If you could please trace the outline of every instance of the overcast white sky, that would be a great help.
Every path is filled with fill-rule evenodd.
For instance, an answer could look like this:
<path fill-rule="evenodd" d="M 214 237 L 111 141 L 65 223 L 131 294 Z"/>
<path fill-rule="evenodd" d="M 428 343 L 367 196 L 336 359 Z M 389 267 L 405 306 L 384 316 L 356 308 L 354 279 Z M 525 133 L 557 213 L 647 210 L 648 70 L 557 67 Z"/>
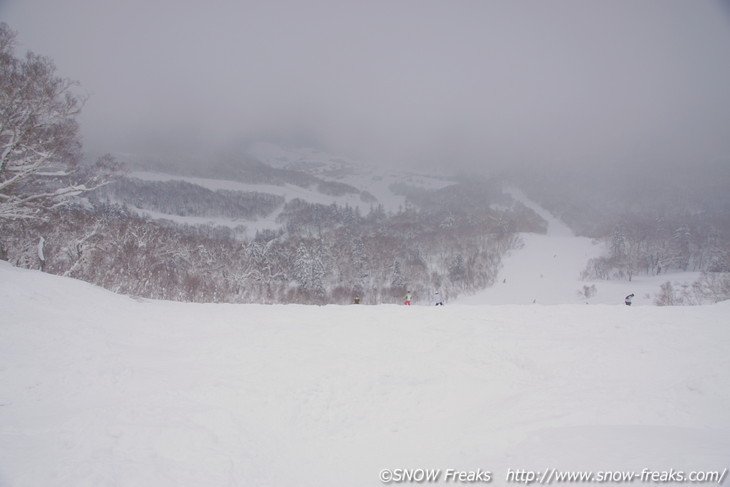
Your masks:
<path fill-rule="evenodd" d="M 52 57 L 62 75 L 78 80 L 90 97 L 80 121 L 88 151 L 176 151 L 213 152 L 241 137 L 309 138 L 334 151 L 378 162 L 453 166 L 532 161 L 547 164 L 597 164 L 675 161 L 691 164 L 712 160 L 727 160 L 730 153 L 730 7 L 722 0 L 357 0 L 257 1 L 239 0 L 0 0 L 0 18 L 18 33 L 17 55 L 29 50 Z"/>

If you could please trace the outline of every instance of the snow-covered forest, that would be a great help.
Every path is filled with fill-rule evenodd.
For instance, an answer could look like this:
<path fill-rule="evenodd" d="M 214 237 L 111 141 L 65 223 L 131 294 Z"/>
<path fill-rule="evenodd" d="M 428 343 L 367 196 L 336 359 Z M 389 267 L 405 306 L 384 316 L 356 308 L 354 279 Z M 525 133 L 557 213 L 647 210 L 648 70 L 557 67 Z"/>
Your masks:
<path fill-rule="evenodd" d="M 262 217 L 281 206 L 276 218 L 280 229 L 259 232 L 251 239 L 237 233 L 235 228 L 217 225 L 188 225 L 142 217 L 124 206 L 90 198 L 88 204 L 56 211 L 52 219 L 10 222 L 5 224 L 4 245 L 5 258 L 22 267 L 39 268 L 41 263 L 37 250 L 38 239 L 44 238 L 43 269 L 48 272 L 80 278 L 118 292 L 146 297 L 201 302 L 252 302 L 349 303 L 356 294 L 369 304 L 396 302 L 408 289 L 424 300 L 435 288 L 450 296 L 484 288 L 492 283 L 504 252 L 518 244 L 517 232 L 544 230 L 544 224 L 538 216 L 488 184 L 457 184 L 442 190 L 423 191 L 420 202 L 395 213 L 386 213 L 380 205 L 363 215 L 358 208 L 310 203 L 297 198 L 285 203 L 271 195 L 253 193 L 213 192 L 185 182 L 143 183 L 127 180 L 110 185 L 106 194 L 156 211 L 203 216 L 234 215 L 242 219 L 260 213 Z"/>
<path fill-rule="evenodd" d="M 370 175 L 388 193 L 406 204 L 387 211 L 372 193 L 349 184 L 343 176 L 359 174 L 338 158 L 297 164 L 297 169 L 276 167 L 243 155 L 208 166 L 207 171 L 188 169 L 188 176 L 224 179 L 250 186 L 248 190 L 210 189 L 194 183 L 177 180 L 151 181 L 125 176 L 121 165 L 111 156 L 104 156 L 94 164 L 83 163 L 77 115 L 85 100 L 72 81 L 58 75 L 52 60 L 30 53 L 24 58 L 14 56 L 15 33 L 4 23 L 0 27 L 2 92 L 0 182 L 0 257 L 16 265 L 86 280 L 117 292 L 144 297 L 203 302 L 344 303 L 359 295 L 364 303 L 394 302 L 408 290 L 424 297 L 437 287 L 448 296 L 488 286 L 493 280 L 502 254 L 516 244 L 518 231 L 540 231 L 540 218 L 509 199 L 490 181 L 474 184 L 446 182 L 416 192 L 401 183 L 400 190 L 418 194 L 418 198 L 399 196 L 387 188 L 389 181 Z M 178 219 L 225 219 L 226 223 L 189 224 Z M 261 219 L 269 219 L 269 226 L 250 233 L 246 226 Z M 276 193 L 282 187 L 286 196 Z"/>
<path fill-rule="evenodd" d="M 401 195 L 403 204 L 387 210 L 381 205 L 359 198 L 360 205 L 313 202 L 296 193 L 288 197 L 263 191 L 215 189 L 172 178 L 164 181 L 161 175 L 153 182 L 129 176 L 87 196 L 83 201 L 54 210 L 52 216 L 3 222 L 2 256 L 16 265 L 83 279 L 121 293 L 145 297 L 199 302 L 326 303 L 348 303 L 357 295 L 367 304 L 399 302 L 406 291 L 414 292 L 417 301 L 428 301 L 433 291 L 440 289 L 447 299 L 472 294 L 495 283 L 505 252 L 520 246 L 522 232 L 545 233 L 546 222 L 492 180 L 450 182 L 437 190 L 400 182 L 389 185 L 393 195 Z M 637 276 L 656 276 L 688 271 L 704 273 L 690 296 L 665 288 L 662 304 L 691 304 L 722 299 L 728 295 L 728 245 L 721 214 L 716 218 L 686 217 L 697 225 L 681 225 L 681 219 L 660 218 L 648 211 L 622 218 L 605 237 L 595 233 L 608 252 L 589 260 L 581 273 L 586 280 L 620 280 L 629 282 Z M 263 219 L 269 223 L 252 233 L 248 226 L 257 227 Z M 640 217 L 648 221 L 643 226 L 637 222 Z"/>
<path fill-rule="evenodd" d="M 726 190 L 727 168 L 719 164 L 711 173 L 696 174 L 686 170 L 681 190 L 658 176 L 640 175 L 652 184 L 640 188 L 634 180 L 604 175 L 599 185 L 580 172 L 545 174 L 514 169 L 456 177 L 432 176 L 377 169 L 320 151 L 307 149 L 285 150 L 271 143 L 256 143 L 204 165 L 178 164 L 137 158 L 126 170 L 113 156 L 104 156 L 94 163 L 83 162 L 77 116 L 84 100 L 70 80 L 57 75 L 52 60 L 40 56 L 14 57 L 14 32 L 2 25 L 3 79 L 0 185 L 0 257 L 15 265 L 82 279 L 114 291 L 137 296 L 195 302 L 348 303 L 357 295 L 364 304 L 395 303 L 409 290 L 418 303 L 439 289 L 447 300 L 479 291 L 494 284 L 505 253 L 520 246 L 520 233 L 545 233 L 547 222 L 504 190 L 505 185 L 516 185 L 583 235 L 604 243 L 608 253 L 592 258 L 583 271 L 584 278 L 632 280 L 635 275 L 657 275 L 680 271 L 706 272 L 700 287 L 711 287 L 719 298 L 724 296 L 730 264 L 730 198 Z M 690 302 L 674 297 L 664 303 Z"/>

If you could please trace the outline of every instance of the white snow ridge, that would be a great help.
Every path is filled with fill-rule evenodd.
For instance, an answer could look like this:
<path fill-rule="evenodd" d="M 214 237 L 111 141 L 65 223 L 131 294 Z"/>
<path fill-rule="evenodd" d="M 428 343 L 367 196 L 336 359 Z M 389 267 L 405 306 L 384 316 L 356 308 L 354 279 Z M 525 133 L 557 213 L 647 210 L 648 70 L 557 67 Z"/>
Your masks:
<path fill-rule="evenodd" d="M 0 486 L 135 486 L 379 486 L 382 469 L 437 469 L 443 485 L 446 469 L 491 472 L 491 485 L 506 485 L 517 470 L 613 472 L 673 471 L 721 471 L 730 466 L 730 328 L 727 320 L 730 304 L 684 307 L 603 305 L 505 306 L 448 304 L 444 307 L 183 304 L 130 299 L 78 281 L 0 265 Z"/>

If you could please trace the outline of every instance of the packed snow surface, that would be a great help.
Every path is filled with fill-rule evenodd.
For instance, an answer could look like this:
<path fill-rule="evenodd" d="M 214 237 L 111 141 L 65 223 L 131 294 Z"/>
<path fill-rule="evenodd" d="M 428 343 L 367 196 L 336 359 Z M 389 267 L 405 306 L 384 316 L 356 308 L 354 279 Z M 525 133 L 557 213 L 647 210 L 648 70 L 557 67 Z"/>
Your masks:
<path fill-rule="evenodd" d="M 505 485 L 509 469 L 602 471 L 681 470 L 722 470 L 730 466 L 730 303 L 692 307 L 599 305 L 558 305 L 336 306 L 188 304 L 142 300 L 116 295 L 82 282 L 0 264 L 0 486 L 377 486 L 382 469 L 454 469 L 492 472 L 492 485 Z"/>

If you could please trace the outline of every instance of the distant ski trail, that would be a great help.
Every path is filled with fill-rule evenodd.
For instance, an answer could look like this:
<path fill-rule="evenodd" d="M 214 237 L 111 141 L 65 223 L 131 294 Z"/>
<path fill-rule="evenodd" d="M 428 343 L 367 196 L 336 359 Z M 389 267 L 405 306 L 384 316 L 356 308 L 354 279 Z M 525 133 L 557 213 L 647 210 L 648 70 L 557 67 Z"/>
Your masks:
<path fill-rule="evenodd" d="M 541 206 L 528 198 L 523 192 L 518 189 L 513 187 L 505 188 L 505 192 L 524 205 L 536 213 L 548 223 L 547 235 L 551 236 L 570 237 L 575 237 L 575 234 L 563 221 Z"/>
<path fill-rule="evenodd" d="M 564 222 L 530 199 L 517 188 L 509 188 L 505 191 L 518 201 L 535 212 L 547 222 L 547 230 L 546 234 L 524 233 L 519 235 L 523 243 L 522 248 L 512 250 L 503 258 L 503 266 L 494 285 L 474 295 L 461 297 L 457 302 L 466 304 L 569 304 L 582 302 L 578 292 L 584 284 L 581 280 L 581 273 L 590 259 L 603 254 L 603 246 L 594 244 L 591 239 L 577 236 Z"/>
<path fill-rule="evenodd" d="M 517 188 L 508 188 L 504 191 L 535 212 L 547 222 L 546 234 L 526 233 L 519 234 L 524 246 L 507 253 L 503 259 L 502 266 L 494 285 L 471 296 L 461 296 L 454 302 L 468 305 L 491 304 L 495 305 L 508 304 L 610 304 L 623 305 L 624 297 L 631 293 L 635 293 L 634 305 L 653 305 L 654 297 L 659 293 L 661 284 L 669 280 L 683 284 L 695 282 L 699 274 L 690 272 L 656 276 L 634 276 L 631 282 L 619 279 L 613 280 L 583 281 L 582 275 L 590 259 L 606 255 L 607 251 L 605 245 L 586 237 L 577 236 L 563 221 L 529 198 Z M 591 289 L 591 296 L 585 296 L 585 288 Z"/>

